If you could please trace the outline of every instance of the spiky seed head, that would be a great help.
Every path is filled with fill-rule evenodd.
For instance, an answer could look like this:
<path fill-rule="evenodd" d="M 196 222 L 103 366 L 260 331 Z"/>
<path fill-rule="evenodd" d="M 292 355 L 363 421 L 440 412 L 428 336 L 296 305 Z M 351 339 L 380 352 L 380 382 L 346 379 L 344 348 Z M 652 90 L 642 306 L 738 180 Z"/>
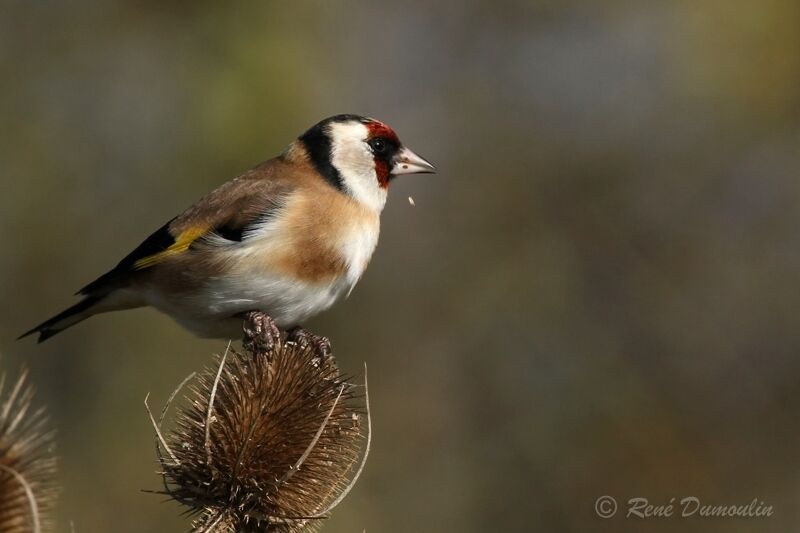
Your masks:
<path fill-rule="evenodd" d="M 0 531 L 7 533 L 23 533 L 53 531 L 51 515 L 58 491 L 55 480 L 56 468 L 54 433 L 43 408 L 36 408 L 33 404 L 34 391 L 23 372 L 16 381 L 8 386 L 5 374 L 0 379 Z"/>
<path fill-rule="evenodd" d="M 187 405 L 177 412 L 174 430 L 162 437 L 160 458 L 167 494 L 197 516 L 193 531 L 223 532 L 273 531 L 286 532 L 316 530 L 321 524 L 322 514 L 346 487 L 359 461 L 362 440 L 360 426 L 360 393 L 342 377 L 332 356 L 321 356 L 308 346 L 282 341 L 279 336 L 266 342 L 245 342 L 245 352 L 228 350 L 217 365 L 206 368 L 192 383 Z"/>

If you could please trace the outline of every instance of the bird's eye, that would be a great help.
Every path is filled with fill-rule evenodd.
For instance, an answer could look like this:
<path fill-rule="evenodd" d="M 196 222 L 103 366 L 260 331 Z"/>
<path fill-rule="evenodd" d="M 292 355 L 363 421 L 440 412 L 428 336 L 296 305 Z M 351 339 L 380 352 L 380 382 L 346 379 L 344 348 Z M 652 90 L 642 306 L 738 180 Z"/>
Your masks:
<path fill-rule="evenodd" d="M 374 154 L 379 155 L 383 155 L 387 152 L 388 146 L 387 142 L 382 138 L 378 138 L 380 137 L 369 140 L 368 143 L 372 150 Z"/>

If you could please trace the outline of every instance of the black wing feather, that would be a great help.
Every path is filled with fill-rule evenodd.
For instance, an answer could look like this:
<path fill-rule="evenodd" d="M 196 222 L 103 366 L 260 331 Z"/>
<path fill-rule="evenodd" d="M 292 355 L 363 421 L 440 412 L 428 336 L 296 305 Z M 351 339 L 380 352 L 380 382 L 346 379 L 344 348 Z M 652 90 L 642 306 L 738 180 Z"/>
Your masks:
<path fill-rule="evenodd" d="M 173 218 L 150 235 L 130 253 L 123 258 L 115 267 L 78 291 L 76 294 L 88 295 L 102 290 L 106 290 L 128 275 L 134 270 L 135 263 L 141 259 L 161 252 L 165 250 L 175 243 L 175 238 L 169 230 L 170 226 L 175 219 Z"/>

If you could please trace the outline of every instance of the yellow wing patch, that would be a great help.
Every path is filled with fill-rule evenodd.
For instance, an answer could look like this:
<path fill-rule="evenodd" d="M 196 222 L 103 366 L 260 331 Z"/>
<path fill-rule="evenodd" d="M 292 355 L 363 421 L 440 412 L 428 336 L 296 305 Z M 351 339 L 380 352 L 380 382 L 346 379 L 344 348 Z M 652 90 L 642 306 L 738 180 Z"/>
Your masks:
<path fill-rule="evenodd" d="M 203 226 L 186 229 L 180 233 L 176 238 L 174 243 L 164 250 L 155 254 L 144 257 L 138 260 L 134 264 L 134 269 L 142 269 L 150 267 L 158 263 L 185 252 L 193 242 L 207 233 L 209 227 Z"/>

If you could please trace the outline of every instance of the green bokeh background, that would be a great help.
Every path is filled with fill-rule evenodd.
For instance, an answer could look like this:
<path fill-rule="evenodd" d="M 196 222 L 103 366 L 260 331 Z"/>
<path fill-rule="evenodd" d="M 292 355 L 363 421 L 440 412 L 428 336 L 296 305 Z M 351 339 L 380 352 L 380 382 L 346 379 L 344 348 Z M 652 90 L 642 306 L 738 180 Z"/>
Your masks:
<path fill-rule="evenodd" d="M 42 345 L 13 341 L 18 334 L 74 301 L 71 293 L 110 267 L 151 231 L 222 181 L 281 151 L 296 135 L 324 116 L 347 111 L 374 116 L 392 125 L 408 145 L 437 164 L 440 173 L 394 181 L 376 255 L 353 296 L 307 326 L 331 337 L 342 369 L 353 374 L 369 364 L 374 426 L 374 448 L 361 482 L 325 526 L 333 532 L 644 531 L 790 532 L 800 526 L 800 16 L 797 0 L 664 1 L 310 2 L 5 1 L 0 5 L 0 296 L 0 364 L 12 373 L 25 363 L 57 428 L 63 490 L 58 516 L 61 531 L 94 532 L 178 532 L 188 527 L 177 506 L 139 490 L 159 488 L 151 430 L 141 402 L 148 391 L 158 405 L 184 376 L 210 362 L 225 342 L 196 340 L 165 317 L 147 309 L 97 317 Z M 743 504 L 757 498 L 775 507 L 770 519 L 598 519 L 594 500 L 605 493 L 623 501 L 641 495 L 656 503 L 693 495 L 708 503 Z"/>

